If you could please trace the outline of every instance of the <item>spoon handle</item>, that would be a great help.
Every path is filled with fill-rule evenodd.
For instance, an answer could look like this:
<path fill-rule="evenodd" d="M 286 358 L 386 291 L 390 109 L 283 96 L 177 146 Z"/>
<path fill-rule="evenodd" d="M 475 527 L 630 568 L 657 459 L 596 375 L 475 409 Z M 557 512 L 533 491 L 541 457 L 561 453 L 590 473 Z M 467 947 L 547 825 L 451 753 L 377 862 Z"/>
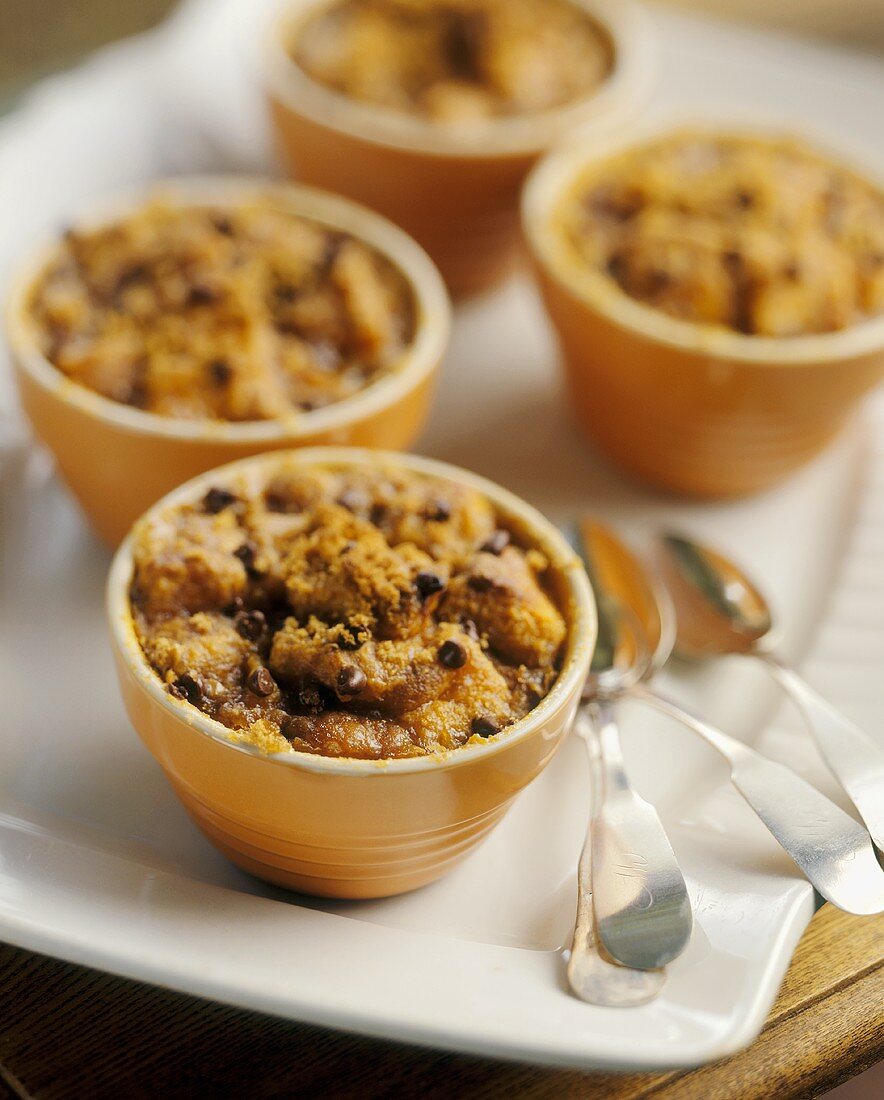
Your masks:
<path fill-rule="evenodd" d="M 676 719 L 701 736 L 730 763 L 732 783 L 782 847 L 801 869 L 818 892 L 837 907 L 854 914 L 870 914 L 884 911 L 884 876 L 867 832 L 855 820 L 790 769 L 773 761 L 691 714 L 660 693 L 638 685 L 630 694 Z"/>
<path fill-rule="evenodd" d="M 852 801 L 869 830 L 876 846 L 884 852 L 884 750 L 863 731 L 826 701 L 794 670 L 773 654 L 760 652 L 755 655 L 761 659 L 774 677 L 796 702 L 828 767 Z"/>
<path fill-rule="evenodd" d="M 610 956 L 623 965 L 646 970 L 662 968 L 680 955 L 689 943 L 692 927 L 692 913 L 685 881 L 656 810 L 632 789 L 623 762 L 614 704 L 608 699 L 596 698 L 577 717 L 575 728 L 599 754 L 597 764 L 599 795 L 594 799 L 591 832 L 593 879 L 593 908 L 597 937 Z"/>
<path fill-rule="evenodd" d="M 656 998 L 664 986 L 666 976 L 663 970 L 638 970 L 619 965 L 603 957 L 599 950 L 595 932 L 592 899 L 592 824 L 590 820 L 578 868 L 578 897 L 576 921 L 567 971 L 570 988 L 577 997 L 588 1003 L 606 1007 L 630 1007 L 642 1005 Z M 590 769 L 590 785 L 593 808 L 597 803 L 598 791 L 598 749 L 594 732 L 591 728 L 582 735 L 588 753 Z"/>

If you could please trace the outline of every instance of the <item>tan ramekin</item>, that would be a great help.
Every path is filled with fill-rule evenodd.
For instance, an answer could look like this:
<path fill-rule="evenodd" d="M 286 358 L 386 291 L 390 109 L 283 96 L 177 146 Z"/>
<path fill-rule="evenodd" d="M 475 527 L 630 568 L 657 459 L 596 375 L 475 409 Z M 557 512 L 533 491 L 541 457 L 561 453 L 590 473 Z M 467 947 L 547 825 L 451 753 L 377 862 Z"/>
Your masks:
<path fill-rule="evenodd" d="M 188 421 L 149 413 L 114 402 L 66 378 L 40 353 L 37 334 L 26 307 L 31 289 L 58 245 L 54 242 L 37 249 L 13 280 L 6 316 L 7 335 L 22 403 L 35 431 L 53 453 L 61 475 L 81 505 L 94 529 L 105 542 L 114 547 L 141 513 L 166 492 L 195 475 L 235 459 L 273 449 L 320 444 L 349 444 L 392 449 L 407 448 L 416 440 L 428 413 L 434 376 L 446 348 L 450 326 L 450 304 L 439 273 L 422 249 L 401 230 L 376 214 L 345 199 L 306 187 L 231 177 L 174 180 L 102 206 L 99 210 L 76 219 L 76 226 L 94 226 L 114 220 L 153 196 L 188 205 L 236 204 L 261 197 L 368 242 L 401 270 L 412 287 L 415 303 L 415 338 L 388 374 L 358 394 L 327 407 L 280 420 L 246 422 Z"/>
<path fill-rule="evenodd" d="M 305 466 L 317 463 L 388 466 L 440 476 L 473 487 L 488 497 L 512 529 L 550 558 L 550 583 L 570 629 L 562 670 L 551 692 L 526 718 L 486 741 L 428 757 L 380 761 L 327 758 L 298 752 L 269 755 L 230 739 L 230 730 L 169 695 L 144 658 L 134 630 L 128 596 L 133 567 L 130 538 L 119 548 L 109 575 L 107 597 L 113 648 L 123 698 L 131 721 L 200 829 L 234 863 L 260 878 L 308 893 L 340 897 L 378 897 L 413 889 L 440 876 L 473 849 L 502 816 L 515 796 L 543 769 L 568 731 L 589 665 L 596 634 L 595 607 L 582 564 L 559 532 L 536 511 L 495 484 L 455 467 L 418 457 L 346 448 L 318 448 L 292 452 L 285 457 Z M 279 460 L 274 454 L 241 461 L 197 478 L 165 497 L 152 512 L 180 502 L 200 500 L 210 486 L 224 485 L 235 476 L 259 477 Z"/>
<path fill-rule="evenodd" d="M 530 116 L 495 121 L 464 135 L 411 115 L 357 102 L 314 82 L 288 56 L 285 45 L 297 31 L 297 24 L 325 0 L 297 0 L 273 26 L 263 56 L 263 72 L 277 144 L 287 167 L 301 180 L 341 192 L 385 214 L 417 239 L 437 263 L 451 291 L 459 297 L 489 288 L 510 270 L 519 252 L 518 195 L 526 173 L 539 156 L 564 136 L 585 127 L 589 142 L 596 131 L 620 125 L 641 106 L 653 72 L 651 38 L 645 14 L 630 0 L 572 0 L 592 14 L 611 36 L 615 60 L 613 72 L 595 94 L 562 108 Z"/>
<path fill-rule="evenodd" d="M 727 132 L 770 137 L 776 131 L 759 123 L 750 128 L 706 123 L 684 127 L 660 126 L 613 138 L 589 150 L 576 144 L 553 153 L 534 170 L 525 187 L 522 208 L 523 225 L 540 289 L 559 340 L 573 412 L 591 442 L 628 472 L 655 486 L 690 496 L 719 498 L 741 496 L 775 484 L 813 457 L 834 437 L 863 397 L 884 375 L 884 316 L 835 333 L 787 338 L 754 337 L 678 320 L 631 299 L 604 275 L 587 269 L 563 247 L 553 228 L 558 202 L 578 177 L 629 146 L 669 132 Z M 837 162 L 857 171 L 848 155 L 828 153 Z M 863 169 L 859 174 L 879 180 L 880 174 Z M 819 149 L 817 140 L 795 137 Z"/>

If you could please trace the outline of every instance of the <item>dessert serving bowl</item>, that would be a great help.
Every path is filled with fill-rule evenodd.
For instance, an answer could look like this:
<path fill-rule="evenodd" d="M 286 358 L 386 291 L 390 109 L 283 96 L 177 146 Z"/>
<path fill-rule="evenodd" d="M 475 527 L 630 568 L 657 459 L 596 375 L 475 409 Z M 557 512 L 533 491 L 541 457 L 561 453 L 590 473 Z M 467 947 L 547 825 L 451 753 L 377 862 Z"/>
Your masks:
<path fill-rule="evenodd" d="M 543 112 L 489 120 L 464 129 L 350 98 L 314 80 L 291 58 L 288 48 L 309 16 L 328 4 L 328 0 L 302 0 L 289 6 L 268 35 L 263 63 L 264 78 L 277 144 L 287 166 L 300 180 L 341 192 L 383 213 L 412 234 L 434 259 L 455 296 L 473 294 L 491 286 L 510 270 L 519 249 L 518 194 L 527 172 L 538 157 L 562 138 L 585 126 L 589 135 L 621 123 L 641 106 L 652 70 L 650 37 L 643 12 L 627 0 L 571 0 L 593 18 L 610 39 L 613 61 L 611 73 L 591 95 Z"/>
<path fill-rule="evenodd" d="M 839 431 L 864 396 L 884 377 L 884 315 L 871 317 L 836 331 L 777 337 L 750 334 L 677 318 L 630 297 L 603 271 L 584 264 L 566 248 L 555 227 L 563 199 L 579 182 L 591 182 L 610 158 L 657 138 L 681 133 L 771 137 L 771 127 L 705 122 L 687 127 L 662 124 L 588 146 L 577 143 L 553 152 L 533 172 L 523 193 L 522 218 L 535 274 L 559 342 L 574 416 L 592 443 L 629 473 L 657 487 L 694 497 L 735 497 L 773 485 L 816 455 Z M 850 157 L 823 149 L 827 161 L 877 185 L 882 175 L 868 168 L 857 169 Z M 806 140 L 811 150 L 820 148 L 814 139 Z"/>
<path fill-rule="evenodd" d="M 58 240 L 38 249 L 14 278 L 6 314 L 7 333 L 21 401 L 37 435 L 52 451 L 60 472 L 101 539 L 116 546 L 136 517 L 167 491 L 199 473 L 235 459 L 273 449 L 331 443 L 400 449 L 412 445 L 428 413 L 434 375 L 447 346 L 451 310 L 443 282 L 429 258 L 410 237 L 380 216 L 345 199 L 306 187 L 230 178 L 197 178 L 172 181 L 130 198 L 118 199 L 75 221 L 78 229 L 104 227 L 158 197 L 165 205 L 229 208 L 259 200 L 365 242 L 400 271 L 410 289 L 413 305 L 413 337 L 386 372 L 357 393 L 329 405 L 283 418 L 234 422 L 214 419 L 184 419 L 155 414 L 108 398 L 66 377 L 43 353 L 28 302 L 41 275 L 57 254 Z"/>
<path fill-rule="evenodd" d="M 502 816 L 515 796 L 545 767 L 569 729 L 588 669 L 596 633 L 595 607 L 582 563 L 558 531 L 533 509 L 498 486 L 458 468 L 415 456 L 346 448 L 317 448 L 288 452 L 284 459 L 296 469 L 315 467 L 382 468 L 442 478 L 483 494 L 515 538 L 540 551 L 548 564 L 544 583 L 568 626 L 559 671 L 551 689 L 524 718 L 481 740 L 476 738 L 455 749 L 406 758 L 362 759 L 323 756 L 301 751 L 264 752 L 170 691 L 144 657 L 133 618 L 129 592 L 133 577 L 133 540 L 131 536 L 118 549 L 108 580 L 107 604 L 114 655 L 125 707 L 136 730 L 159 763 L 196 824 L 219 850 L 242 868 L 267 881 L 316 895 L 340 897 L 380 897 L 409 890 L 436 879 L 471 851 Z M 274 471 L 282 456 L 269 454 L 245 459 L 200 476 L 171 493 L 146 514 L 149 520 L 166 508 L 203 501 L 209 488 L 217 491 L 248 478 L 258 481 Z"/>

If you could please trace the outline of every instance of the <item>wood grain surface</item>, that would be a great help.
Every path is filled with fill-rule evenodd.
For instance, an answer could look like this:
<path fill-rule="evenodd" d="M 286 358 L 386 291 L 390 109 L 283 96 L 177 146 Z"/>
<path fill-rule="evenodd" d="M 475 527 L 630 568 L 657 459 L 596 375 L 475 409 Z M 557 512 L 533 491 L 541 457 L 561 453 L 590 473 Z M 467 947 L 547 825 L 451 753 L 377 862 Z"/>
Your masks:
<path fill-rule="evenodd" d="M 649 1096 L 687 1100 L 784 1100 L 813 1097 L 877 1063 L 884 1055 L 884 918 L 852 918 L 827 906 L 816 915 L 800 945 L 763 1033 L 751 1047 L 721 1062 L 682 1074 L 594 1074 L 537 1068 L 419 1049 L 300 1025 L 131 982 L 7 946 L 0 946 L 0 1099 L 32 1097 L 48 1100 L 160 1097 L 351 1097 L 491 1098 L 509 1094 L 521 1098 L 570 1097 L 634 1100 Z"/>

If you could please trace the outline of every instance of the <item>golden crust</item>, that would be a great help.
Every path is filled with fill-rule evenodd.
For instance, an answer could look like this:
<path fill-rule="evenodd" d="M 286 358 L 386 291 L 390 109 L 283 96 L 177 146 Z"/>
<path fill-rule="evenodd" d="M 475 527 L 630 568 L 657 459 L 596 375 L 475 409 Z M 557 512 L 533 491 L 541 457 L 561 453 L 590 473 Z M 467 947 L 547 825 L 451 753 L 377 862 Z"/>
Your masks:
<path fill-rule="evenodd" d="M 566 0 L 394 0 L 341 0 L 307 19 L 290 47 L 292 57 L 313 79 L 352 98 L 429 118 L 441 124 L 459 124 L 548 110 L 591 94 L 610 72 L 613 62 L 611 44 L 606 33 L 588 14 Z"/>
<path fill-rule="evenodd" d="M 329 755 L 380 758 L 436 752 L 497 732 L 529 712 L 553 685 L 566 624 L 541 583 L 547 562 L 535 549 L 515 546 L 482 495 L 437 478 L 386 470 L 300 469 L 282 460 L 278 471 L 256 490 L 242 482 L 212 488 L 200 503 L 170 508 L 143 521 L 135 531 L 131 596 L 136 627 L 146 657 L 172 693 L 247 738 L 254 727 L 254 744 L 279 751 L 279 737 L 296 749 Z"/>
<path fill-rule="evenodd" d="M 581 263 L 606 273 L 628 296 L 680 319 L 722 326 L 745 334 L 778 337 L 835 331 L 884 312 L 884 193 L 800 143 L 788 139 L 676 134 L 630 150 L 595 168 L 565 197 L 559 212 L 559 228 L 570 251 Z"/>
<path fill-rule="evenodd" d="M 113 400 L 172 418 L 246 421 L 285 418 L 350 397 L 392 369 L 413 335 L 413 303 L 404 275 L 364 242 L 277 208 L 269 200 L 230 208 L 179 207 L 154 201 L 117 223 L 91 231 L 70 233 L 33 290 L 30 306 L 46 357 L 69 378 Z"/>

